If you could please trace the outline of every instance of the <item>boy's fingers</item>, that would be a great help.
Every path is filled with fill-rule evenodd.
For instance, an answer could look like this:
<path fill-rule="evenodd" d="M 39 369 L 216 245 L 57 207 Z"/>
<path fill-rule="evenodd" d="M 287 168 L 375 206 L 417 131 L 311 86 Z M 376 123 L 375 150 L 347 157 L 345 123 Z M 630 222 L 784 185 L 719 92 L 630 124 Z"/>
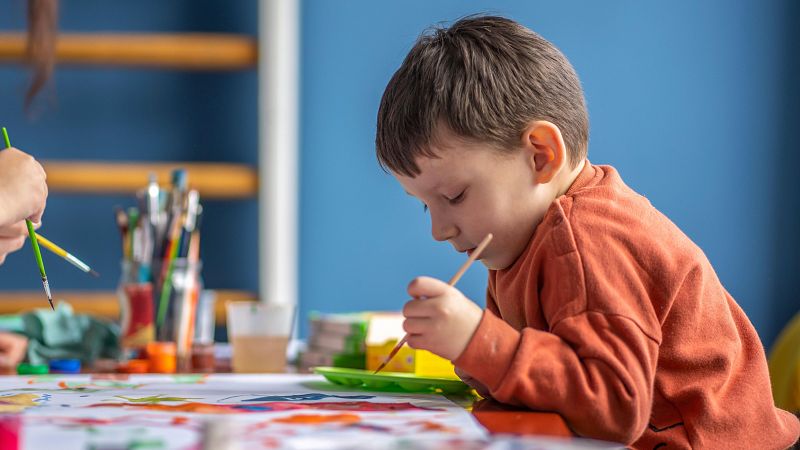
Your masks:
<path fill-rule="evenodd" d="M 407 342 L 407 343 L 410 347 L 414 349 L 423 348 L 424 346 L 424 339 L 422 335 L 408 335 Z"/>
<path fill-rule="evenodd" d="M 406 333 L 410 335 L 423 334 L 425 330 L 430 328 L 430 318 L 407 318 L 403 323 L 403 328 Z"/>
<path fill-rule="evenodd" d="M 430 298 L 439 296 L 445 293 L 450 287 L 447 283 L 437 279 L 429 277 L 422 276 L 416 278 L 410 282 L 407 288 L 408 294 L 413 298 L 417 298 L 426 297 Z"/>
<path fill-rule="evenodd" d="M 407 318 L 416 318 L 429 317 L 433 311 L 431 299 L 412 299 L 405 304 L 402 313 Z"/>

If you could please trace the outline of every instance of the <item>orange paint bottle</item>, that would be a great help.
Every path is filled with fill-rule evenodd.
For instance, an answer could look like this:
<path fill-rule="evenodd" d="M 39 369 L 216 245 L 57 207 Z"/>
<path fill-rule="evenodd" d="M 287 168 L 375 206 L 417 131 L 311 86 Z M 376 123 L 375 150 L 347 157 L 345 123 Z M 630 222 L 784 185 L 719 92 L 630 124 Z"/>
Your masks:
<path fill-rule="evenodd" d="M 151 342 L 147 344 L 146 350 L 149 362 L 150 362 L 150 371 L 157 373 L 175 373 L 176 369 L 176 346 L 174 342 Z"/>

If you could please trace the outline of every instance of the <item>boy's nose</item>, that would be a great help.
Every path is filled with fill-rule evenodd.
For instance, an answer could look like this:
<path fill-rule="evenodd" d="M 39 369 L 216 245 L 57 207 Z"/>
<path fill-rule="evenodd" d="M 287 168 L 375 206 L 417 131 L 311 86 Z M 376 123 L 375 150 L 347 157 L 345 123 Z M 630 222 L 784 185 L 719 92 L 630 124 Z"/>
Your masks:
<path fill-rule="evenodd" d="M 441 223 L 432 219 L 432 234 L 433 238 L 437 241 L 447 241 L 455 237 L 458 233 L 458 228 L 451 223 Z"/>

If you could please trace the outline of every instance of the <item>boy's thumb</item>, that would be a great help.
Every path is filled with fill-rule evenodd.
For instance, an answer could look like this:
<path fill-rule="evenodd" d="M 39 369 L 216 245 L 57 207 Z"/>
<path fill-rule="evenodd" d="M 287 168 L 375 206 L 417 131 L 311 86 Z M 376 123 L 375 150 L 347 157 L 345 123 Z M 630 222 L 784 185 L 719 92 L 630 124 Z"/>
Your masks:
<path fill-rule="evenodd" d="M 450 286 L 446 283 L 435 278 L 422 276 L 423 277 L 418 277 L 411 281 L 407 289 L 408 294 L 413 298 L 429 297 L 436 297 L 444 293 Z"/>

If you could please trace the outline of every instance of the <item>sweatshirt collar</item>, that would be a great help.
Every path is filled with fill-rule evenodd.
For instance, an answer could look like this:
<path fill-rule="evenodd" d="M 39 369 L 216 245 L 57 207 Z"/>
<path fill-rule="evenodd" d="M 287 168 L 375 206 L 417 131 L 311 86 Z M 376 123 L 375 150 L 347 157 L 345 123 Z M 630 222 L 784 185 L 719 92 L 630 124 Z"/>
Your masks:
<path fill-rule="evenodd" d="M 577 191 L 589 185 L 594 178 L 599 175 L 598 170 L 587 158 L 581 171 L 568 189 L 565 195 L 569 196 L 573 194 Z"/>

